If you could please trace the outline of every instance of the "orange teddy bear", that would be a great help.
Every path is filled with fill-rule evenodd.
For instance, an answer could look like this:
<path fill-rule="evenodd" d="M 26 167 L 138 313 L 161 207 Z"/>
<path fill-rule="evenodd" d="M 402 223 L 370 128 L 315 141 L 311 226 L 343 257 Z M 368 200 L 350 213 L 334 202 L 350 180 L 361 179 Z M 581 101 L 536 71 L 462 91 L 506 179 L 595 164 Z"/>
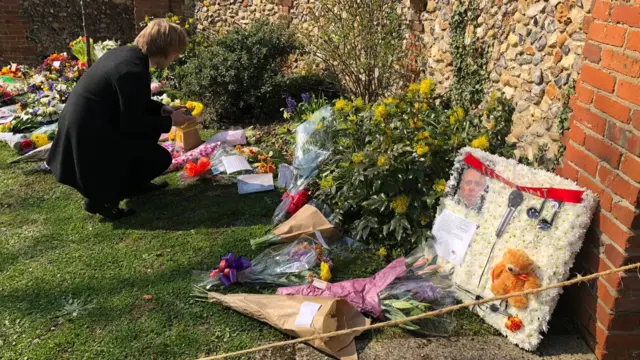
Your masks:
<path fill-rule="evenodd" d="M 533 271 L 534 262 L 524 251 L 515 249 L 507 249 L 504 254 L 502 260 L 496 265 L 492 271 L 492 282 L 491 291 L 498 296 L 520 292 L 526 290 L 535 289 L 540 287 L 540 281 Z M 528 299 L 524 296 L 516 296 L 508 299 L 508 303 L 515 308 L 520 309 L 526 309 L 528 306 Z"/>

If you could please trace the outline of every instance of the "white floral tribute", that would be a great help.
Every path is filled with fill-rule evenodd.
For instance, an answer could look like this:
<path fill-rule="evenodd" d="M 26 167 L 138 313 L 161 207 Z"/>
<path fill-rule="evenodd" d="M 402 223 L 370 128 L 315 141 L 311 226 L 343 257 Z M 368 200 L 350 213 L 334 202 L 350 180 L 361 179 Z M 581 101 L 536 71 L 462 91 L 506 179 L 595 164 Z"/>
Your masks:
<path fill-rule="evenodd" d="M 438 209 L 438 215 L 445 209 L 478 225 L 460 266 L 438 257 L 444 271 L 454 271 L 453 280 L 460 300 L 467 302 L 482 298 L 495 297 L 491 290 L 493 268 L 501 260 L 507 248 L 523 250 L 534 262 L 534 271 L 543 286 L 565 281 L 570 275 L 569 271 L 582 244 L 598 201 L 595 194 L 578 186 L 573 182 L 545 171 L 531 168 L 512 160 L 489 154 L 474 148 L 468 147 L 460 150 L 447 185 L 447 189 Z M 562 291 L 558 288 L 528 296 L 528 306 L 524 309 L 516 309 L 506 303 L 488 304 L 473 308 L 482 318 L 501 332 L 513 343 L 527 350 L 535 350 L 542 339 L 541 333 L 548 331 L 548 323 Z M 524 192 L 522 204 L 517 208 L 499 239 L 496 234 L 499 226 L 509 209 L 509 196 L 515 189 L 501 181 L 486 176 L 474 185 L 481 185 L 481 190 L 460 195 L 461 177 L 469 167 L 463 160 L 468 152 L 505 179 L 520 186 L 577 190 L 584 191 L 581 203 L 564 202 L 558 210 L 547 202 L 538 218 L 532 218 L 533 209 L 539 210 L 544 199 Z M 544 231 L 539 229 L 538 224 L 542 219 L 553 220 L 550 230 Z M 515 331 L 506 324 L 510 316 L 519 319 L 520 324 Z"/>

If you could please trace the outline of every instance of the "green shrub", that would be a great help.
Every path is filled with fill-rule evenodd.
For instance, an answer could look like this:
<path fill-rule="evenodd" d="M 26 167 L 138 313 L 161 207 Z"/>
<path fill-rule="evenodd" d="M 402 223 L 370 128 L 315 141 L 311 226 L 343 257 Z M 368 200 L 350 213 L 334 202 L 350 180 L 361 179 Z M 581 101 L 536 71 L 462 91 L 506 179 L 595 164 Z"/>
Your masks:
<path fill-rule="evenodd" d="M 433 83 L 428 79 L 418 84 L 412 84 L 407 92 L 397 97 L 391 97 L 371 106 L 365 105 L 361 99 L 351 101 L 340 99 L 335 102 L 335 121 L 332 127 L 334 143 L 332 155 L 323 168 L 320 178 L 313 191 L 314 197 L 334 209 L 333 217 L 351 236 L 367 243 L 395 248 L 411 248 L 414 241 L 427 239 L 438 201 L 445 188 L 445 184 L 458 149 L 468 145 L 491 152 L 508 156 L 510 151 L 504 140 L 510 128 L 513 106 L 501 96 L 492 94 L 484 106 L 469 113 L 459 107 L 448 107 L 445 102 L 436 101 L 433 94 Z"/>
<path fill-rule="evenodd" d="M 280 104 L 285 94 L 290 80 L 283 73 L 283 66 L 291 54 L 299 47 L 292 33 L 284 27 L 264 21 L 259 21 L 248 28 L 235 28 L 225 35 L 213 40 L 210 47 L 204 49 L 194 58 L 176 71 L 177 88 L 190 99 L 197 99 L 207 106 L 205 125 L 213 125 L 217 123 L 258 123 L 279 118 Z"/>

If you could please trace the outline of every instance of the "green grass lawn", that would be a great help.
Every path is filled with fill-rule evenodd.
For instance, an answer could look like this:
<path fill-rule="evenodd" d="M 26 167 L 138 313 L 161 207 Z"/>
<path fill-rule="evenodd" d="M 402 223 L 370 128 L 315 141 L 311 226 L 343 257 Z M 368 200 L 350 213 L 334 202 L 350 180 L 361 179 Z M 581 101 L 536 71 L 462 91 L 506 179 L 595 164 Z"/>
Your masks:
<path fill-rule="evenodd" d="M 273 211 L 279 202 L 279 194 L 273 193 L 239 196 L 234 186 L 205 183 L 182 187 L 178 186 L 176 173 L 165 177 L 172 184 L 169 189 L 134 200 L 129 204 L 140 213 L 113 225 L 81 211 L 82 198 L 73 190 L 58 184 L 50 174 L 25 175 L 21 172 L 34 164 L 11 166 L 6 163 L 15 156 L 6 146 L 0 146 L 0 359 L 58 359 L 62 358 L 93 359 L 185 359 L 238 350 L 287 338 L 268 326 L 217 305 L 201 302 L 190 297 L 194 271 L 205 271 L 230 251 L 251 257 L 258 254 L 249 247 L 249 240 L 267 234 Z M 335 264 L 334 279 L 339 280 L 370 275 L 385 265 L 373 250 L 367 251 L 345 262 Z M 491 329 L 475 316 L 467 312 L 459 312 L 456 335 L 493 333 Z M 232 291 L 271 292 L 276 288 L 237 288 Z M 402 333 L 397 329 L 362 336 L 396 336 Z M 144 295 L 152 295 L 152 300 L 145 300 Z"/>

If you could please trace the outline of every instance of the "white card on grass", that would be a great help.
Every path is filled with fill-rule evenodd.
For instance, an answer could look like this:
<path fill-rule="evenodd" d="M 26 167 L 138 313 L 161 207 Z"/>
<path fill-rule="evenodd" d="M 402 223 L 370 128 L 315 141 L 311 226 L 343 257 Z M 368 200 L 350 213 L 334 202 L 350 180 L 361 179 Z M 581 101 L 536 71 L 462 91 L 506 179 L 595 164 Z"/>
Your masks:
<path fill-rule="evenodd" d="M 321 304 L 310 302 L 305 302 L 301 304 L 300 310 L 295 322 L 295 326 L 311 328 L 314 318 L 321 306 Z"/>
<path fill-rule="evenodd" d="M 275 189 L 274 185 L 273 176 L 272 174 L 255 174 L 251 175 L 244 175 L 238 176 L 237 182 L 238 186 L 238 190 L 239 194 L 244 194 L 260 192 L 270 191 Z"/>
<path fill-rule="evenodd" d="M 228 174 L 230 174 L 241 171 L 248 171 L 253 170 L 251 166 L 244 157 L 236 155 L 224 157 L 221 160 L 223 163 Z"/>

